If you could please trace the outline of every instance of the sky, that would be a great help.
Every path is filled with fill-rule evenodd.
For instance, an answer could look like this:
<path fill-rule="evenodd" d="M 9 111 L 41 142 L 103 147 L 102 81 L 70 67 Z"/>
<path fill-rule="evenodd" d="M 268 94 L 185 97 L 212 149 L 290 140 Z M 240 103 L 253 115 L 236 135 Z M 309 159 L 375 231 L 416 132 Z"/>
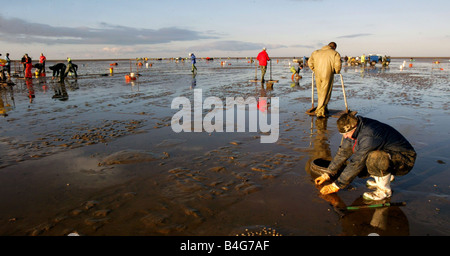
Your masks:
<path fill-rule="evenodd" d="M 265 46 L 270 57 L 291 57 L 308 56 L 314 51 L 333 41 L 337 43 L 337 51 L 343 56 L 358 56 L 364 54 L 380 54 L 395 57 L 450 57 L 450 0 L 379 0 L 375 1 L 361 0 L 354 1 L 326 0 L 192 0 L 188 1 L 168 0 L 164 1 L 142 0 L 127 1 L 119 0 L 73 0 L 69 1 L 59 0 L 29 1 L 21 0 L 8 1 L 0 0 L 0 52 L 4 56 L 7 51 L 12 59 L 19 59 L 26 53 L 36 60 L 42 52 L 49 59 L 112 59 L 144 57 L 153 58 L 186 57 L 192 52 L 198 57 L 255 57 Z"/>

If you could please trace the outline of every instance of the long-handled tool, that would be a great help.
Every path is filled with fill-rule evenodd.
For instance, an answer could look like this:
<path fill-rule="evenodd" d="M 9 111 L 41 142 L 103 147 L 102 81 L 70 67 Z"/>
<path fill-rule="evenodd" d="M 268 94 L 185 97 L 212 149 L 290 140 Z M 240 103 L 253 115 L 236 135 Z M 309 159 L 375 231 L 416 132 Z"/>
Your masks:
<path fill-rule="evenodd" d="M 306 113 L 310 115 L 314 115 L 314 111 L 316 110 L 316 107 L 314 107 L 314 72 L 312 72 L 312 87 L 311 85 L 312 89 L 311 100 L 312 104 L 311 108 L 306 111 Z"/>
<path fill-rule="evenodd" d="M 349 112 L 348 107 L 346 96 L 344 85 L 343 77 L 342 74 L 339 74 L 341 78 L 341 82 L 343 93 L 345 103 L 346 109 L 346 113 L 348 113 Z"/>
<path fill-rule="evenodd" d="M 370 205 L 354 206 L 347 206 L 346 209 L 349 210 L 358 210 L 363 209 L 378 208 L 394 206 L 405 206 L 406 204 L 406 202 L 399 202 L 397 203 L 388 203 L 374 204 Z"/>
<path fill-rule="evenodd" d="M 278 80 L 272 80 L 272 60 L 270 60 L 270 80 L 269 80 L 266 82 L 273 83 L 278 83 Z"/>
<path fill-rule="evenodd" d="M 306 111 L 306 114 L 311 115 L 315 115 L 316 106 L 315 108 L 314 105 L 314 71 L 312 74 L 312 95 L 311 99 L 312 103 L 312 107 Z M 344 82 L 342 74 L 339 74 L 339 75 L 341 79 L 341 84 L 344 98 L 345 106 L 346 108 L 344 113 L 349 113 L 348 105 L 347 100 L 345 89 Z M 342 113 L 342 111 L 338 111 L 338 112 L 330 115 L 334 116 L 340 116 Z M 351 111 L 352 114 L 356 114 L 358 112 L 354 111 Z M 332 112 L 337 112 L 335 111 L 329 111 Z"/>

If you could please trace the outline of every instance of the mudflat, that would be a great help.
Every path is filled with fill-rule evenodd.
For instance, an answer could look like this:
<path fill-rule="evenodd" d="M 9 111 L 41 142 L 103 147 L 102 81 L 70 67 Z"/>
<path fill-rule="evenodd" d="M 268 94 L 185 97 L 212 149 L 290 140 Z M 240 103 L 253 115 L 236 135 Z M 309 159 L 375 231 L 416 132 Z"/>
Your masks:
<path fill-rule="evenodd" d="M 360 115 L 376 119 L 389 124 L 398 130 L 411 142 L 418 154 L 415 166 L 409 174 L 394 179 L 392 202 L 405 202 L 406 206 L 342 211 L 345 206 L 366 204 L 361 196 L 366 190 L 365 179 L 356 178 L 348 188 L 330 196 L 320 196 L 310 171 L 310 163 L 317 158 L 331 158 L 337 150 L 341 137 L 336 128 L 336 117 L 318 119 L 305 113 L 311 106 L 311 70 L 303 69 L 299 83 L 292 82 L 288 59 L 275 62 L 265 76 L 279 81 L 270 86 L 248 81 L 255 78 L 255 65 L 243 59 L 232 59 L 222 66 L 220 60 L 197 62 L 198 73 L 194 76 L 190 73 L 190 65 L 166 60 L 153 61 L 150 67 L 132 65 L 133 72 L 141 74 L 135 81 L 127 82 L 124 76 L 130 69 L 129 61 L 119 61 L 111 76 L 108 61 L 73 62 L 79 66 L 78 79 L 70 78 L 61 84 L 47 76 L 28 82 L 14 78 L 15 86 L 2 88 L 0 94 L 7 116 L 0 118 L 0 236 L 29 235 L 61 236 L 76 232 L 81 235 L 93 236 L 254 235 L 312 236 L 363 235 L 374 233 L 382 235 L 449 235 L 450 213 L 449 124 L 449 63 L 442 60 L 440 64 L 433 63 L 433 59 L 419 59 L 400 71 L 401 59 L 394 59 L 387 69 L 380 66 L 362 68 L 345 66 L 342 70 L 349 108 Z M 260 143 L 262 132 L 173 132 L 171 125 L 172 116 L 180 109 L 171 109 L 171 102 L 177 97 L 186 97 L 193 102 L 194 89 L 202 89 L 203 98 L 217 97 L 225 102 L 225 97 L 263 97 L 279 99 L 279 137 L 276 143 Z M 340 81 L 337 75 L 329 108 L 338 110 L 345 109 Z M 203 109 L 203 117 L 209 112 Z"/>

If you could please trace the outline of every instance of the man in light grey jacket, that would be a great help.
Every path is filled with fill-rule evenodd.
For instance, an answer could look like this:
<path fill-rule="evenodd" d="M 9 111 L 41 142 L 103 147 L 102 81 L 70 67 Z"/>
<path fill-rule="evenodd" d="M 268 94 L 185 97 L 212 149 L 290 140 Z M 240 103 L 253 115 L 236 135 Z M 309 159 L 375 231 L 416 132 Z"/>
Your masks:
<path fill-rule="evenodd" d="M 314 51 L 311 55 L 308 61 L 308 65 L 315 74 L 316 85 L 318 98 L 318 105 L 315 111 L 317 117 L 326 117 L 328 113 L 327 106 L 331 97 L 333 82 L 334 78 L 334 74 L 339 74 L 341 69 L 341 57 L 339 53 L 334 50 L 338 47 L 335 42 L 330 42 L 329 44 L 323 47 L 319 50 Z"/>

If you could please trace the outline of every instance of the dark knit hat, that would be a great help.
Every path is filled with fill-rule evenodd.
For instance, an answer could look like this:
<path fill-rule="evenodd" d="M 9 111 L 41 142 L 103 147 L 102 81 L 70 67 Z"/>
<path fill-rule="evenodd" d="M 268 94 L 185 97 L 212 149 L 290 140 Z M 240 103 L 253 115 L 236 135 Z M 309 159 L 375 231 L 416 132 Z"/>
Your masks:
<path fill-rule="evenodd" d="M 353 114 L 349 113 L 345 113 L 341 115 L 337 121 L 337 125 L 338 131 L 342 134 L 344 134 L 356 128 L 358 121 L 357 117 Z"/>

